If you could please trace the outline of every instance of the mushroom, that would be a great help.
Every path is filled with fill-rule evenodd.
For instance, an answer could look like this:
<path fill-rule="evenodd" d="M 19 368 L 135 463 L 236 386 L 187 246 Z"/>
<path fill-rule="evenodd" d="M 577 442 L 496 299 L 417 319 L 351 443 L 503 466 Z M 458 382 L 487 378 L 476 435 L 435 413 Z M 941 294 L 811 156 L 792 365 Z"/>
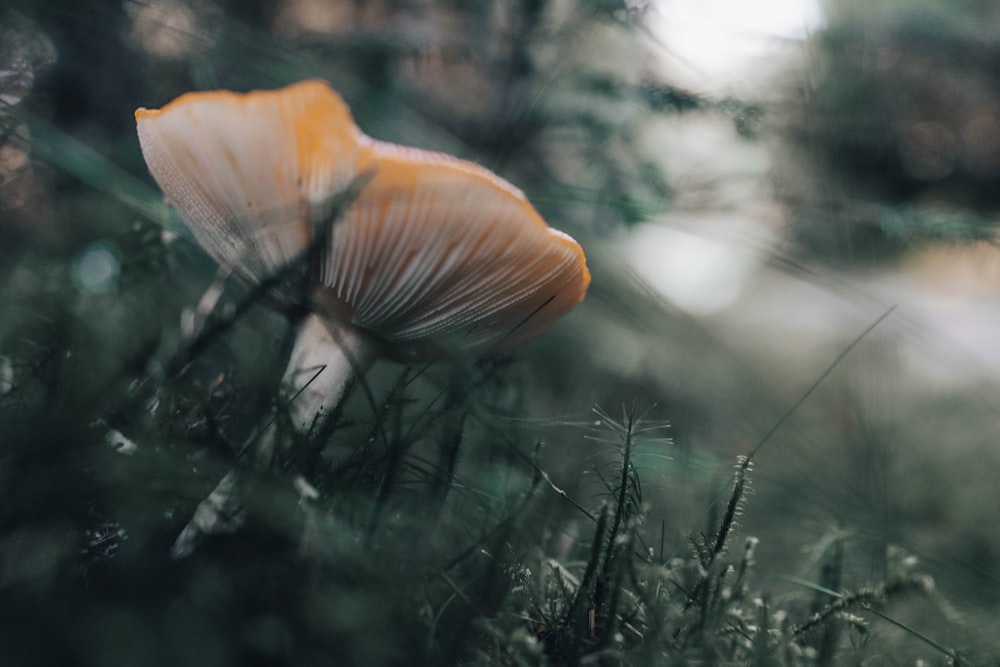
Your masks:
<path fill-rule="evenodd" d="M 382 355 L 405 361 L 431 360 L 456 355 L 475 357 L 507 350 L 544 332 L 583 299 L 590 280 L 582 249 L 572 238 L 549 227 L 517 188 L 479 165 L 440 153 L 399 146 L 369 138 L 355 124 L 346 103 L 325 82 L 313 80 L 274 90 L 241 94 L 225 91 L 186 93 L 161 109 L 135 111 L 141 149 L 151 174 L 206 252 L 225 269 L 258 286 L 287 265 L 307 258 L 306 316 L 300 323 L 281 388 L 296 430 L 306 432 L 341 399 L 348 381 Z M 367 178 L 337 216 L 330 204 L 361 178 Z M 318 252 L 305 252 L 318 241 Z"/>

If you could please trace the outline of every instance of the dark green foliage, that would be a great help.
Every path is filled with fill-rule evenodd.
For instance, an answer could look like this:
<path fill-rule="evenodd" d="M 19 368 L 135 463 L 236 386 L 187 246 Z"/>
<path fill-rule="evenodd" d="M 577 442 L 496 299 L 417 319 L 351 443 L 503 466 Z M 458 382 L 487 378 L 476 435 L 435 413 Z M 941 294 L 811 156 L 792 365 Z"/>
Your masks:
<path fill-rule="evenodd" d="M 613 2 L 580 2 L 558 22 L 546 0 L 510 3 L 503 31 L 488 3 L 410 3 L 390 3 L 392 20 L 341 33 L 280 32 L 280 3 L 224 1 L 199 12 L 187 53 L 155 58 L 129 37 L 133 19 L 148 3 L 14 2 L 0 18 L 29 44 L 35 89 L 21 104 L 0 107 L 0 146 L 29 150 L 34 185 L 22 192 L 12 176 L 0 181 L 0 665 L 663 665 L 996 664 L 997 561 L 994 406 L 964 393 L 946 398 L 893 384 L 893 401 L 878 403 L 886 341 L 878 337 L 897 315 L 881 302 L 864 332 L 812 354 L 807 381 L 789 388 L 785 366 L 761 368 L 709 321 L 695 321 L 661 302 L 614 253 L 607 238 L 672 206 L 686 185 L 649 154 L 637 126 L 651 117 L 711 117 L 756 146 L 774 139 L 777 112 L 782 136 L 810 159 L 790 159 L 775 176 L 779 195 L 788 195 L 801 244 L 828 258 L 886 257 L 911 238 L 981 238 L 988 233 L 995 196 L 966 169 L 934 183 L 902 171 L 883 125 L 898 91 L 849 54 L 877 47 L 847 26 L 817 35 L 820 92 L 789 111 L 757 101 L 714 97 L 649 77 L 628 77 L 607 63 L 635 60 L 643 10 Z M 156 106 L 189 89 L 271 87 L 310 76 L 326 77 L 348 98 L 360 124 L 375 137 L 457 153 L 497 170 L 526 191 L 550 222 L 583 240 L 595 280 L 586 302 L 554 331 L 511 356 L 406 368 L 386 361 L 355 381 L 341 407 L 305 437 L 292 437 L 275 398 L 302 276 L 297 262 L 254 290 L 217 271 L 162 202 L 141 162 L 130 113 L 137 105 Z M 170 559 L 170 547 L 198 503 L 233 465 L 246 471 L 249 489 L 244 529 L 208 541 L 188 559 Z M 971 58 L 969 41 L 904 24 L 892 46 L 959 69 Z M 254 460 L 248 444 L 274 413 L 287 445 L 267 467 Z M 179 326 L 213 280 L 224 287 L 222 300 L 191 338 Z M 784 168 L 835 200 L 814 200 L 788 188 Z M 95 282 L 80 272 L 85 261 L 113 262 L 111 279 Z M 779 254 L 771 262 L 807 273 L 802 256 Z M 613 34 L 602 53 L 591 52 L 591 37 Z M 921 205 L 928 191 L 954 208 Z M 275 312 L 274 291 L 294 305 Z M 625 405 L 615 413 L 589 407 Z"/>
<path fill-rule="evenodd" d="M 1000 58 L 1000 43 L 996 41 L 995 17 L 977 2 L 941 3 L 888 2 L 884 8 L 843 7 L 831 13 L 831 26 L 816 38 L 805 68 L 810 83 L 790 91 L 790 117 L 784 117 L 782 129 L 791 158 L 784 167 L 809 170 L 815 190 L 785 172 L 785 199 L 795 212 L 794 233 L 808 250 L 836 264 L 870 264 L 898 257 L 916 242 L 932 239 L 963 240 L 993 238 L 992 218 L 1000 201 L 996 181 L 1000 173 L 1000 149 L 992 124 L 998 99 L 994 73 Z"/>

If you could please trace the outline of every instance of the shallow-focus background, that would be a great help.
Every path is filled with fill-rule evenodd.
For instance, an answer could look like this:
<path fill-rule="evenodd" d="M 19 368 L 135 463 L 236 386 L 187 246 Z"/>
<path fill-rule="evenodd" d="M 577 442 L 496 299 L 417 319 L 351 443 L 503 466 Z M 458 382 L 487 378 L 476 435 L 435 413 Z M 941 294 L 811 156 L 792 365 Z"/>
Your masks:
<path fill-rule="evenodd" d="M 0 656 L 0 664 L 670 664 L 728 662 L 774 664 L 997 664 L 1000 597 L 1000 446 L 1000 251 L 994 243 L 1000 181 L 1000 10 L 984 2 L 805 0 L 538 0 L 482 2 L 337 0 L 14 2 L 0 8 Z M 161 198 L 141 159 L 132 114 L 138 106 L 158 107 L 188 90 L 272 88 L 315 76 L 342 92 L 363 131 L 380 139 L 448 152 L 485 165 L 521 188 L 551 225 L 576 237 L 586 250 L 594 281 L 586 301 L 551 332 L 505 358 L 410 369 L 382 361 L 346 403 L 340 427 L 304 461 L 291 455 L 257 476 L 247 529 L 175 562 L 169 544 L 233 460 L 275 392 L 288 322 L 262 304 L 250 308 L 178 375 L 166 371 L 181 341 L 180 320 L 212 281 L 216 269 Z M 295 492 L 300 474 L 321 492 L 316 502 Z M 247 292 L 232 284 L 224 302 L 238 302 Z"/>

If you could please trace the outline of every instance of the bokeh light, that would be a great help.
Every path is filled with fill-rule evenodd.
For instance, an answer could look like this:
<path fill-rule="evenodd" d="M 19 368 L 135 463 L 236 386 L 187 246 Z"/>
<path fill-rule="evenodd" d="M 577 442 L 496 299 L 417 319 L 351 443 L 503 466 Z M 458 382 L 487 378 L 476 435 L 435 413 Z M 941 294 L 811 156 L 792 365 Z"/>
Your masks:
<path fill-rule="evenodd" d="M 96 242 L 87 246 L 81 251 L 73 265 L 72 273 L 74 284 L 82 291 L 88 293 L 99 293 L 107 291 L 115 285 L 120 272 L 120 264 L 116 252 L 107 244 L 103 242 Z"/>
<path fill-rule="evenodd" d="M 212 40 L 204 29 L 202 17 L 191 5 L 175 0 L 155 0 L 148 2 L 130 1 L 125 3 L 126 12 L 131 21 L 129 36 L 131 43 L 151 56 L 163 60 L 178 60 L 201 52 L 211 44 Z M 202 14 L 211 9 L 211 4 L 205 3 L 199 6 Z"/>
<path fill-rule="evenodd" d="M 649 18 L 650 29 L 662 42 L 665 48 L 664 61 L 675 81 L 703 90 L 724 90 L 743 77 L 758 73 L 760 59 L 780 51 L 789 43 L 799 42 L 824 26 L 825 18 L 821 3 L 816 0 L 766 0 L 748 3 L 737 0 L 665 0 L 655 4 Z"/>
<path fill-rule="evenodd" d="M 694 315 L 708 315 L 729 307 L 739 296 L 748 276 L 757 262 L 745 250 L 705 236 L 678 230 L 654 223 L 641 225 L 633 231 L 625 244 L 625 248 L 636 270 L 656 289 L 678 307 Z"/>

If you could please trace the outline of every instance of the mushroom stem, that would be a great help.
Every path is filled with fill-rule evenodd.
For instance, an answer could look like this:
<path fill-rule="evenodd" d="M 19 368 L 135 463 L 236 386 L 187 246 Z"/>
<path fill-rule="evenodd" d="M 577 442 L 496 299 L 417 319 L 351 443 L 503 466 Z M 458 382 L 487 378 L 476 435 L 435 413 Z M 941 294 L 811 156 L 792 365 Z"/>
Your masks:
<path fill-rule="evenodd" d="M 311 313 L 300 323 L 292 351 L 282 380 L 281 401 L 286 404 L 293 428 L 300 434 L 307 434 L 325 418 L 340 401 L 351 378 L 366 371 L 376 359 L 376 347 L 368 336 L 352 326 Z M 174 558 L 188 556 L 208 535 L 234 532 L 242 525 L 244 518 L 244 500 L 248 492 L 246 475 L 238 468 L 232 468 L 198 507 L 193 516 L 173 544 L 171 553 Z M 272 461 L 278 440 L 275 419 L 269 419 L 262 432 L 252 438 L 250 445 L 250 460 L 255 467 L 267 468 Z"/>
<path fill-rule="evenodd" d="M 368 336 L 351 325 L 310 313 L 300 325 L 282 382 L 282 399 L 287 404 L 292 426 L 300 433 L 308 433 L 339 403 L 350 380 L 357 374 L 364 374 L 376 358 L 375 346 Z"/>

